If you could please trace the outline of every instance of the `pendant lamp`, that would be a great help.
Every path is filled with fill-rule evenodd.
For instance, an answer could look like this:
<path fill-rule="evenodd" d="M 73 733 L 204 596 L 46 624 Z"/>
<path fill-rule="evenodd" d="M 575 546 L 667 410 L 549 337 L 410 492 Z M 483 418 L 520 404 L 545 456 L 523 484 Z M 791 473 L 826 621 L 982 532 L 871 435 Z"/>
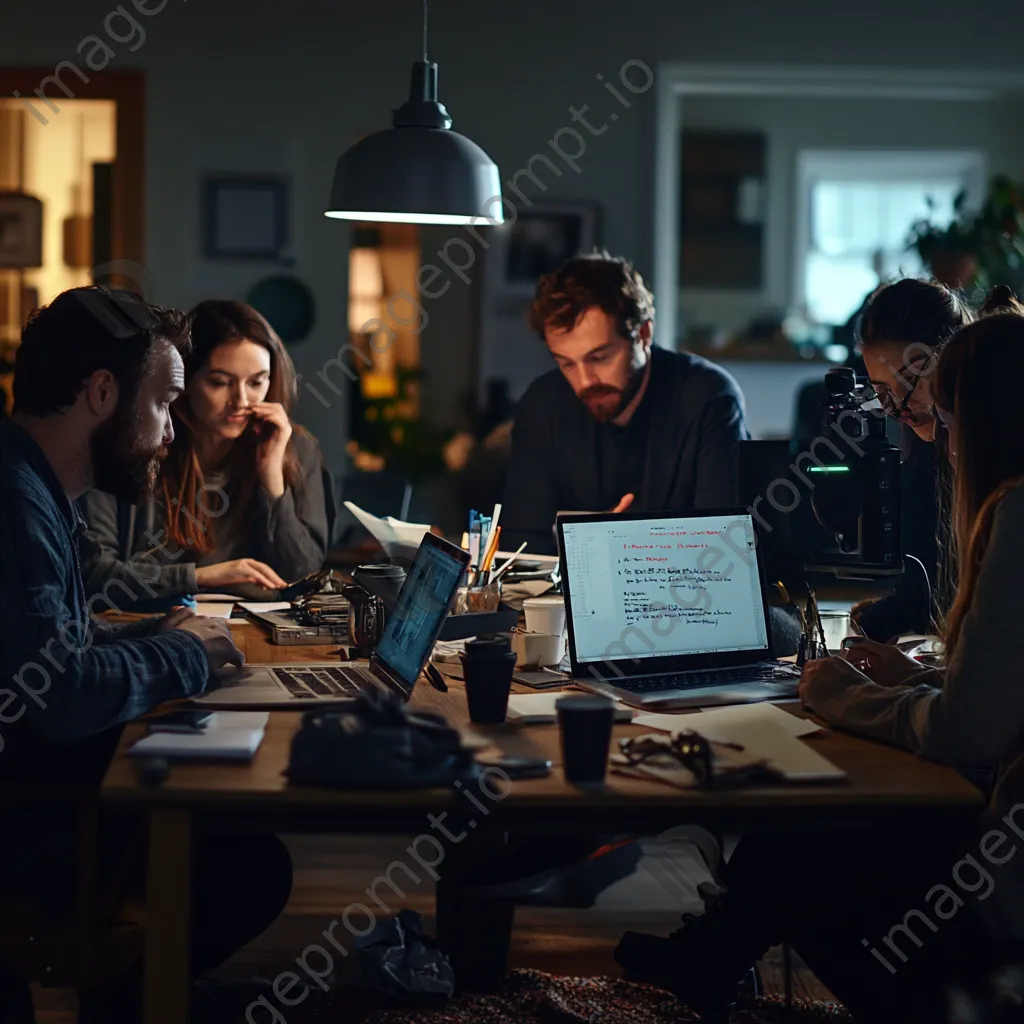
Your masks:
<path fill-rule="evenodd" d="M 467 224 L 484 219 L 495 225 L 503 223 L 500 180 L 497 167 L 484 150 L 469 139 L 451 130 L 452 118 L 437 98 L 438 68 L 427 58 L 427 0 L 423 0 L 423 59 L 413 64 L 409 99 L 393 114 L 393 128 L 363 138 L 339 157 L 326 216 L 343 220 L 429 224 Z"/>

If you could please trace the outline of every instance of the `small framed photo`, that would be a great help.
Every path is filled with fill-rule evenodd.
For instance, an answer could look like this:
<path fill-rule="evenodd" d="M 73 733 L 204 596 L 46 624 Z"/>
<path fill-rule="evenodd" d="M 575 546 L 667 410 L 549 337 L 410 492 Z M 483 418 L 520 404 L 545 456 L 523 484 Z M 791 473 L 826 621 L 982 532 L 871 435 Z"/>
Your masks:
<path fill-rule="evenodd" d="M 289 188 L 287 179 L 280 176 L 254 175 L 210 175 L 203 180 L 202 191 L 203 220 L 201 233 L 204 257 L 208 259 L 228 260 L 278 261 L 288 243 L 288 212 Z"/>
<path fill-rule="evenodd" d="M 581 252 L 588 252 L 600 243 L 600 207 L 597 203 L 545 200 L 536 200 L 527 208 L 519 211 L 515 220 L 493 229 L 496 237 L 493 280 L 496 294 L 502 298 L 531 298 L 541 276 L 555 269 L 566 260 Z"/>
<path fill-rule="evenodd" d="M 43 203 L 37 198 L 20 192 L 0 191 L 0 268 L 32 268 L 42 266 L 43 230 Z"/>

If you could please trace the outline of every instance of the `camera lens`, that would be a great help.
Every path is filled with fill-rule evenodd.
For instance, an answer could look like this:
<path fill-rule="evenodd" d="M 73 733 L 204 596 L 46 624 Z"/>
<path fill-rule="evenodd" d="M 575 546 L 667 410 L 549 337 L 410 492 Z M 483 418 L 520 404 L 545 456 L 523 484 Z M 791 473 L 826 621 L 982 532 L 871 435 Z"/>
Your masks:
<path fill-rule="evenodd" d="M 825 378 L 825 384 L 828 394 L 832 396 L 844 396 L 850 394 L 856 386 L 856 378 L 853 368 L 844 367 L 827 371 Z"/>

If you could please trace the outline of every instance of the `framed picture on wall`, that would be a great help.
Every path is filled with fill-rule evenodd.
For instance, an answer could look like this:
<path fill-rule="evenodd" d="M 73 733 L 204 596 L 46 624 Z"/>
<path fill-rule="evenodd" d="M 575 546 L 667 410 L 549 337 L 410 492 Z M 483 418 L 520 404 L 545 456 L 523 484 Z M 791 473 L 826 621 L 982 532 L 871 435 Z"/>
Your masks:
<path fill-rule="evenodd" d="M 38 198 L 19 192 L 0 191 L 0 268 L 33 268 L 42 266 L 43 224 L 43 204 Z"/>
<path fill-rule="evenodd" d="M 529 300 L 533 294 L 540 277 L 558 267 L 561 263 L 582 251 L 588 251 L 600 244 L 600 207 L 597 203 L 548 200 L 536 200 L 530 207 L 519 211 L 515 221 L 494 229 L 492 288 L 496 298 Z"/>
<path fill-rule="evenodd" d="M 289 187 L 287 179 L 281 176 L 257 175 L 208 175 L 202 181 L 202 240 L 203 254 L 206 259 L 278 261 L 289 241 L 288 218 Z"/>

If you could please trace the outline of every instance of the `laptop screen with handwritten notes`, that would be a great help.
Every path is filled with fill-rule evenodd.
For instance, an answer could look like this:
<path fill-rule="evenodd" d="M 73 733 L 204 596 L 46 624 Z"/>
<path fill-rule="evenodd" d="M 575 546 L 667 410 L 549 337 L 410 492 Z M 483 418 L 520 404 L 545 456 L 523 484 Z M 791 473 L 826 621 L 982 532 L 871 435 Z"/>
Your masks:
<path fill-rule="evenodd" d="M 566 523 L 563 528 L 565 565 L 572 591 L 571 612 L 577 662 L 586 663 L 636 659 L 636 647 L 627 642 L 631 633 L 643 637 L 643 657 L 673 657 L 714 653 L 761 651 L 770 645 L 757 557 L 754 527 L 750 514 L 734 514 L 675 517 L 605 519 Z"/>

